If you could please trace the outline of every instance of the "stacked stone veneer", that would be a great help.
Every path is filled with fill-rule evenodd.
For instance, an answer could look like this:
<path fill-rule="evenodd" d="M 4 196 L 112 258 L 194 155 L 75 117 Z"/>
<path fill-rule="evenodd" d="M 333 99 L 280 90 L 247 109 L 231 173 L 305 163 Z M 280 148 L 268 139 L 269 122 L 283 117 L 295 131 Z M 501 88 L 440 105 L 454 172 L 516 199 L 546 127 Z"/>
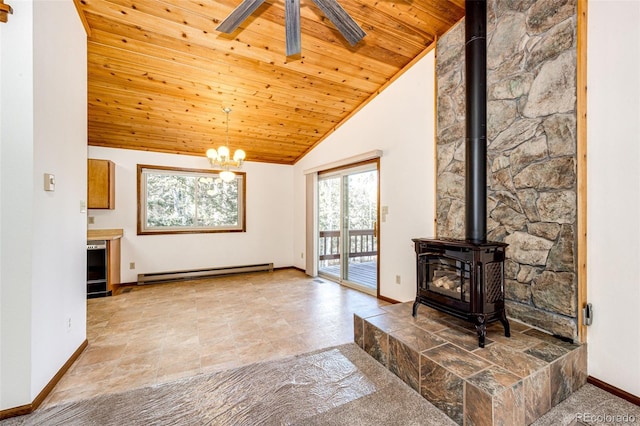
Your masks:
<path fill-rule="evenodd" d="M 508 315 L 563 337 L 575 338 L 577 334 L 576 212 L 577 208 L 576 159 L 576 0 L 489 0 L 487 8 L 487 136 L 488 152 L 487 175 L 488 185 L 487 220 L 488 240 L 508 242 L 505 266 L 505 293 Z M 464 238 L 465 85 L 464 66 L 464 21 L 438 40 L 436 66 L 438 92 L 437 103 L 437 237 Z"/>

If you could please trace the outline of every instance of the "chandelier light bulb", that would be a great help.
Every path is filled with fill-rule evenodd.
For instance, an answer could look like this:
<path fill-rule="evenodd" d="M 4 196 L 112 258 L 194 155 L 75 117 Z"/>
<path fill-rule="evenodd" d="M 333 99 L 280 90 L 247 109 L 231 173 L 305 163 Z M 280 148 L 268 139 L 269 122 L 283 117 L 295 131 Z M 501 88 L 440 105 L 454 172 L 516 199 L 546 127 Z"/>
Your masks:
<path fill-rule="evenodd" d="M 219 173 L 220 177 L 224 182 L 230 182 L 234 180 L 235 178 L 235 173 L 232 173 L 234 172 L 227 170 L 225 170 Z"/>
<path fill-rule="evenodd" d="M 229 158 L 229 148 L 226 146 L 222 146 L 218 148 L 218 155 L 221 160 L 224 161 Z"/>

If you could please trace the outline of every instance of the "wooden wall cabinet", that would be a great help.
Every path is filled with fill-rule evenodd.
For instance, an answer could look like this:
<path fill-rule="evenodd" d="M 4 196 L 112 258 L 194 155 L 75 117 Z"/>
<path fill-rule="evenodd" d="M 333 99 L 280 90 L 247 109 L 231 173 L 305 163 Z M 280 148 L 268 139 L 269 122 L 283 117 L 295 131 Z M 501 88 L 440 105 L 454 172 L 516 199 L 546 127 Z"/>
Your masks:
<path fill-rule="evenodd" d="M 88 198 L 87 205 L 89 209 L 115 209 L 115 164 L 110 160 L 88 159 Z"/>

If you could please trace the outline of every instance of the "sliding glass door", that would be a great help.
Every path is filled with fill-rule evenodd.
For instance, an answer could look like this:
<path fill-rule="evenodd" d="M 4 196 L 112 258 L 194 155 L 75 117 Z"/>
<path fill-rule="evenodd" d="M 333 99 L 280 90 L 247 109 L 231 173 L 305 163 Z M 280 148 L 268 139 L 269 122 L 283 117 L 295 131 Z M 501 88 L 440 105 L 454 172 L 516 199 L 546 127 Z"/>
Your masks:
<path fill-rule="evenodd" d="M 354 287 L 371 294 L 377 294 L 378 284 L 378 248 L 377 229 L 378 207 L 378 162 L 376 161 L 353 167 L 318 174 L 318 270 L 319 274 L 351 287 Z"/>

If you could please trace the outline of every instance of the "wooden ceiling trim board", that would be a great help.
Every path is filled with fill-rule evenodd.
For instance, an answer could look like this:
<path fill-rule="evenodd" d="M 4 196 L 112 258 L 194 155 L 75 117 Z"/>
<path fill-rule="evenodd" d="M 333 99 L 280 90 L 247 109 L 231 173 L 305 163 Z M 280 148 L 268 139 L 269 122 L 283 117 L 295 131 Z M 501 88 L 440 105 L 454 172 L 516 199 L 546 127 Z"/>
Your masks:
<path fill-rule="evenodd" d="M 80 4 L 80 0 L 73 0 L 74 5 L 81 21 L 85 30 L 87 37 L 91 37 L 91 32 L 92 34 L 91 28 L 88 23 L 85 15 Z"/>

